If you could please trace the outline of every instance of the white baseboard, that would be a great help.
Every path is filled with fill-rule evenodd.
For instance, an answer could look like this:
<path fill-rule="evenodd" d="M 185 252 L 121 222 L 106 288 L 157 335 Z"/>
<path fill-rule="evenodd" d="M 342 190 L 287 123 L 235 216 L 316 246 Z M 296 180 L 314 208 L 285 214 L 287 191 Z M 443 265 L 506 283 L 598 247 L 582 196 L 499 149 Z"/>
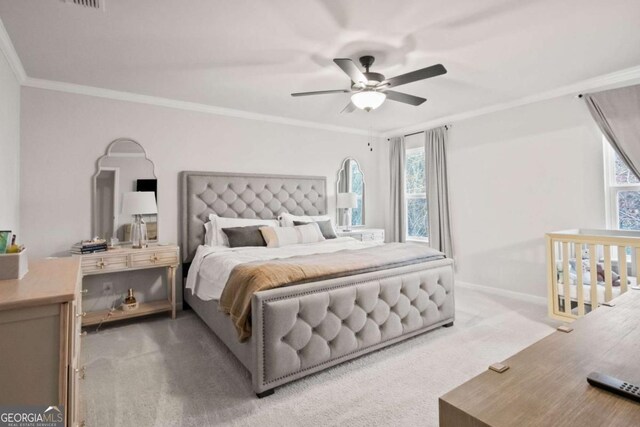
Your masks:
<path fill-rule="evenodd" d="M 530 302 L 536 304 L 547 306 L 548 301 L 546 297 L 544 297 L 518 292 L 492 287 L 456 280 L 454 284 L 458 287 L 480 291 L 492 294 L 505 296 L 523 301 Z"/>

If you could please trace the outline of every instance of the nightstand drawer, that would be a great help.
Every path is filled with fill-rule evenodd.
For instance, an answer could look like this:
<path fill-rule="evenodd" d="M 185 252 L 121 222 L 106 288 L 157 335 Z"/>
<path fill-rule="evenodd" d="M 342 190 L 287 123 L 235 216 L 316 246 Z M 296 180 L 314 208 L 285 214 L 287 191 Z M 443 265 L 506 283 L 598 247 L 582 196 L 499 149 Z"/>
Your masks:
<path fill-rule="evenodd" d="M 369 234 L 372 241 L 384 241 L 385 237 L 384 236 L 384 230 L 377 230 Z"/>
<path fill-rule="evenodd" d="M 376 240 L 375 235 L 374 233 L 362 233 L 361 236 L 361 240 L 364 241 L 372 241 Z"/>
<path fill-rule="evenodd" d="M 174 265 L 178 263 L 178 253 L 174 250 L 160 250 L 156 251 L 146 251 L 138 253 L 131 253 L 131 261 L 132 267 L 155 266 L 159 266 Z"/>
<path fill-rule="evenodd" d="M 82 262 L 82 268 L 83 274 L 87 274 L 98 273 L 113 270 L 119 270 L 128 268 L 127 255 L 125 254 L 115 254 L 113 255 L 107 255 L 100 257 L 83 257 Z"/>
<path fill-rule="evenodd" d="M 384 242 L 384 229 L 369 229 L 361 228 L 359 229 L 355 229 L 351 231 L 338 231 L 336 234 L 340 237 L 350 237 L 354 239 L 366 242 Z"/>

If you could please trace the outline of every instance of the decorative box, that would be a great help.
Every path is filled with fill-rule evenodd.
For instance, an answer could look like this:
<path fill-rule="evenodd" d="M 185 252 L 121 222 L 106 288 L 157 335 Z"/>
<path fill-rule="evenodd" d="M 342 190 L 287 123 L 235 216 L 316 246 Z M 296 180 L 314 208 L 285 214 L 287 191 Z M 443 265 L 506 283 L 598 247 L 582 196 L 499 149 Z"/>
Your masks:
<path fill-rule="evenodd" d="M 25 249 L 18 253 L 6 254 L 0 254 L 0 280 L 22 279 L 28 271 L 27 250 Z"/>

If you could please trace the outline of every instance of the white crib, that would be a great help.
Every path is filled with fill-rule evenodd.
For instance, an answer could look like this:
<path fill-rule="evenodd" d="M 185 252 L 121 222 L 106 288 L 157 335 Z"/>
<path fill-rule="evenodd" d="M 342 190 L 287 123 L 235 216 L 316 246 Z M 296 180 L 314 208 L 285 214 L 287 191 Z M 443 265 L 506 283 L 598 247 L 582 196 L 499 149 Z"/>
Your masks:
<path fill-rule="evenodd" d="M 548 295 L 549 315 L 557 320 L 571 321 L 606 303 L 631 288 L 637 290 L 637 280 L 640 263 L 640 232 L 623 230 L 596 230 L 575 229 L 546 234 L 548 265 Z"/>

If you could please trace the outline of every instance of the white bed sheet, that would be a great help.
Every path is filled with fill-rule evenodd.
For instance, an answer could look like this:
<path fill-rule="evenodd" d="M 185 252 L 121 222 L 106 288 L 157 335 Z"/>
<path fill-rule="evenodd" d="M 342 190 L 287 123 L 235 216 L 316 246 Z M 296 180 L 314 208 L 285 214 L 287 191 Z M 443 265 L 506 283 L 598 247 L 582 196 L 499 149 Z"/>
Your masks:
<path fill-rule="evenodd" d="M 336 252 L 342 250 L 353 250 L 366 248 L 382 244 L 378 242 L 364 242 L 348 237 L 341 237 L 334 239 L 328 239 L 321 242 L 305 244 L 291 245 L 279 248 L 255 247 L 247 247 L 233 248 L 217 246 L 199 246 L 193 260 L 189 271 L 185 288 L 189 290 L 199 298 L 206 301 L 215 299 L 219 300 L 221 294 L 234 267 L 242 263 L 292 257 L 297 256 Z"/>

